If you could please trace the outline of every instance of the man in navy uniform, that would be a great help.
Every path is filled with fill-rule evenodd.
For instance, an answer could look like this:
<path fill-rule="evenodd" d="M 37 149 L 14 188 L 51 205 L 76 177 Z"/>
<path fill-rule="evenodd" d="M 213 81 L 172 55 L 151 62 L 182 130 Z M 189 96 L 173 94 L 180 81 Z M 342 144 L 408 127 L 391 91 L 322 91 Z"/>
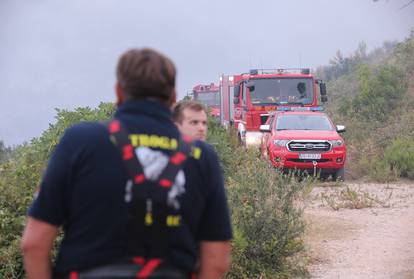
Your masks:
<path fill-rule="evenodd" d="M 230 258 L 230 241 L 232 237 L 229 215 L 222 175 L 217 156 L 210 146 L 200 141 L 192 143 L 181 139 L 179 132 L 171 119 L 171 107 L 176 100 L 175 83 L 176 70 L 171 60 L 162 54 L 151 49 L 131 49 L 120 57 L 117 67 L 116 95 L 118 108 L 111 124 L 85 122 L 76 125 L 66 130 L 51 157 L 41 182 L 39 193 L 28 210 L 28 219 L 23 235 L 21 245 L 24 257 L 24 264 L 28 279 L 71 278 L 98 278 L 94 270 L 132 259 L 139 266 L 133 278 L 154 278 L 152 272 L 157 270 L 160 260 L 149 258 L 152 253 L 151 249 L 160 245 L 167 250 L 157 256 L 168 266 L 189 276 L 192 272 L 200 279 L 221 278 L 229 268 Z M 131 201 L 140 186 L 156 185 L 162 190 L 167 189 L 168 203 L 167 210 L 174 210 L 176 215 L 167 215 L 166 224 L 160 223 L 168 234 L 142 234 L 136 238 L 162 235 L 164 240 L 131 239 L 130 225 L 138 231 L 157 222 L 156 214 L 152 216 L 152 210 L 156 211 L 158 205 L 151 203 L 152 197 L 146 197 L 146 204 L 142 205 L 145 223 L 131 221 Z M 53 267 L 50 259 L 52 249 L 60 227 L 63 229 L 63 238 Z M 124 160 L 135 158 L 143 172 L 131 179 L 130 170 Z M 172 181 L 160 179 L 164 169 L 170 167 L 170 162 L 175 162 L 177 170 Z M 121 124 L 127 132 L 127 142 L 125 146 L 117 145 L 118 140 L 115 136 Z M 140 245 L 145 246 L 149 254 L 139 255 Z M 187 147 L 187 153 L 177 151 L 182 147 Z"/>

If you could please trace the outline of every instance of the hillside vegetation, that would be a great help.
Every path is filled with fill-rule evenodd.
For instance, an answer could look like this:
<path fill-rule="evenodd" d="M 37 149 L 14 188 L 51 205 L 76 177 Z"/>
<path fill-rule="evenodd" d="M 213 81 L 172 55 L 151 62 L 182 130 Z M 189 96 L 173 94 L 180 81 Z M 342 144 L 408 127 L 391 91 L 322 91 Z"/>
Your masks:
<path fill-rule="evenodd" d="M 400 178 L 414 179 L 414 30 L 407 39 L 399 43 L 384 43 L 383 47 L 377 49 L 367 54 L 365 44 L 361 43 L 358 48 L 350 57 L 344 58 L 339 51 L 331 61 L 331 65 L 322 67 L 317 70 L 317 75 L 326 80 L 330 99 L 328 110 L 336 123 L 346 125 L 347 129 L 345 136 L 348 149 L 347 166 L 348 177 L 359 178 L 365 178 L 382 182 L 391 181 Z"/>

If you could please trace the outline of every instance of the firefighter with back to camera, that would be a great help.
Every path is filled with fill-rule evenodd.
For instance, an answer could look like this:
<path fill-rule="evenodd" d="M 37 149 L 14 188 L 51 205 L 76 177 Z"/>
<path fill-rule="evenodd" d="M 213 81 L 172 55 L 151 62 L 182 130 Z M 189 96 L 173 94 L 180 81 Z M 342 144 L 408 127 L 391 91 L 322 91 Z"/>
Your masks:
<path fill-rule="evenodd" d="M 210 279 L 221 278 L 229 268 L 231 228 L 222 175 L 217 156 L 210 146 L 200 141 L 193 142 L 185 137 L 181 137 L 171 118 L 170 108 L 175 101 L 175 67 L 169 58 L 151 49 L 133 49 L 124 53 L 118 61 L 116 91 L 118 107 L 113 119 L 106 123 L 84 122 L 67 129 L 53 152 L 41 182 L 40 189 L 28 211 L 28 218 L 21 242 L 27 279 L 68 278 L 72 279 L 109 278 L 186 278 Z M 63 236 L 54 265 L 50 262 L 51 252 L 60 227 L 63 229 Z"/>

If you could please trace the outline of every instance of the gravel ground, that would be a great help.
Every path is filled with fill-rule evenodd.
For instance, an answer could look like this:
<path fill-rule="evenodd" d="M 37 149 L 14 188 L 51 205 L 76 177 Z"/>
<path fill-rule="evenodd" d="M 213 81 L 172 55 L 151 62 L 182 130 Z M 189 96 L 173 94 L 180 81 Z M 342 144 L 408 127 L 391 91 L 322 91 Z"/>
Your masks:
<path fill-rule="evenodd" d="M 307 236 L 305 240 L 311 260 L 310 272 L 313 278 L 394 278 L 399 279 L 414 278 L 414 183 L 400 182 L 393 184 L 355 183 L 337 184 L 324 183 L 312 190 L 305 209 L 305 216 L 308 223 Z M 363 207 L 359 209 L 352 209 L 356 207 Z"/>

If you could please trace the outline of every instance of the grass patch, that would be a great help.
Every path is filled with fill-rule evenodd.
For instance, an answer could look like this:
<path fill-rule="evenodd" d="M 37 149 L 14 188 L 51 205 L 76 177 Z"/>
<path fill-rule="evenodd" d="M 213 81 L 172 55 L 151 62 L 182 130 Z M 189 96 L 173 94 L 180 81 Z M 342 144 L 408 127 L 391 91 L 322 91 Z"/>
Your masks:
<path fill-rule="evenodd" d="M 355 190 L 348 186 L 344 187 L 346 188 L 340 189 L 336 189 L 332 192 L 328 193 L 321 193 L 322 204 L 329 207 L 334 210 L 347 209 L 361 209 L 366 208 L 377 207 L 390 208 L 390 201 L 393 192 L 391 190 L 386 197 L 382 197 L 382 198 L 377 195 L 372 194 L 367 191 L 359 189 Z"/>

